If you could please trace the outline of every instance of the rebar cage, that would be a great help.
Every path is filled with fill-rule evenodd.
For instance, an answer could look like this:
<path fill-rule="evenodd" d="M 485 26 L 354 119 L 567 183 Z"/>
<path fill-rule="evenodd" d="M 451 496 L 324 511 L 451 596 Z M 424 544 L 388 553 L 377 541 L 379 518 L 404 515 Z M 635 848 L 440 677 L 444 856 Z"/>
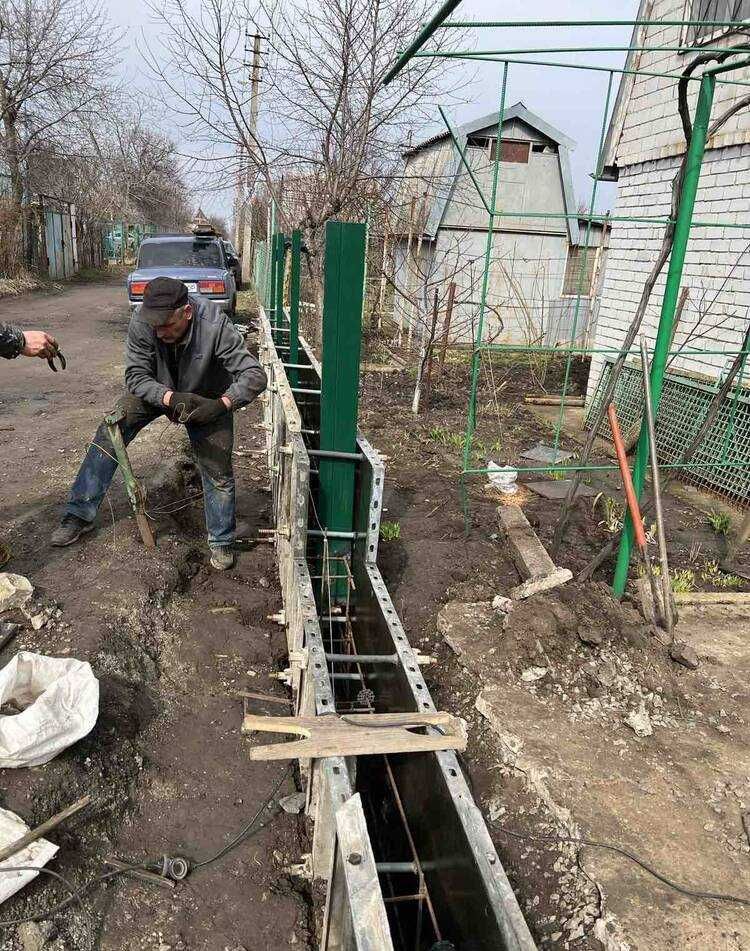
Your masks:
<path fill-rule="evenodd" d="M 535 947 L 511 887 L 454 752 L 366 756 L 348 761 L 333 757 L 301 765 L 308 792 L 308 813 L 315 821 L 311 873 L 329 883 L 321 947 L 329 949 L 430 949 L 447 939 L 446 947 L 530 951 Z M 287 674 L 300 716 L 357 711 L 436 711 L 421 671 L 418 652 L 410 645 L 376 563 L 384 474 L 382 460 L 360 433 L 356 439 L 353 530 L 335 555 L 327 546 L 345 533 L 329 532 L 320 517 L 321 505 L 317 485 L 326 452 L 320 449 L 322 369 L 304 338 L 294 340 L 295 361 L 289 360 L 293 307 L 273 310 L 271 321 L 261 308 L 259 355 L 270 382 L 263 399 L 267 454 L 273 502 L 274 528 L 290 663 Z M 274 279 L 266 281 L 268 294 L 280 284 Z M 347 844 L 353 836 L 363 846 L 352 850 Z M 362 857 L 352 866 L 351 851 Z"/>

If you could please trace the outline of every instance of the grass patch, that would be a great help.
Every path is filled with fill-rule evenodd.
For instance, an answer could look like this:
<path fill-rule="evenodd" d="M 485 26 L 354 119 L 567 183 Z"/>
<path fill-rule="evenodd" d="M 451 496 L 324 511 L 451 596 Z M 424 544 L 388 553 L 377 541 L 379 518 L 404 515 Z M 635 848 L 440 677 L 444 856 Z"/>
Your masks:
<path fill-rule="evenodd" d="M 383 541 L 390 541 L 399 539 L 401 534 L 401 527 L 399 521 L 385 521 L 380 523 L 380 536 Z"/>
<path fill-rule="evenodd" d="M 703 582 L 710 584 L 721 589 L 729 589 L 741 587 L 743 583 L 743 579 L 730 573 L 723 572 L 716 561 L 707 561 L 704 565 L 700 573 L 700 577 Z"/>
<path fill-rule="evenodd" d="M 442 445 L 459 450 L 463 448 L 465 438 L 463 433 L 451 431 L 444 427 L 434 426 L 428 432 L 429 438 Z"/>
<path fill-rule="evenodd" d="M 707 515 L 707 520 L 713 531 L 717 534 L 726 536 L 731 528 L 731 518 L 727 513 L 716 510 L 711 510 Z"/>
<path fill-rule="evenodd" d="M 683 569 L 672 572 L 670 580 L 672 591 L 676 593 L 686 593 L 694 591 L 696 587 L 696 583 L 695 572 L 690 569 Z"/>

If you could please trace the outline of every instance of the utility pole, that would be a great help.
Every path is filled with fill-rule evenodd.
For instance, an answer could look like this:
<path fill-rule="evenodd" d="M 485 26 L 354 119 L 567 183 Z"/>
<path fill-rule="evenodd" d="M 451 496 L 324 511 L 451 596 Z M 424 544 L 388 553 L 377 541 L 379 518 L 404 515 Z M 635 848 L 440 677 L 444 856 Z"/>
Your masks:
<path fill-rule="evenodd" d="M 247 150 L 240 146 L 240 171 L 238 178 L 235 207 L 235 245 L 242 255 L 242 272 L 243 282 L 250 281 L 253 272 L 252 201 L 255 189 L 254 174 L 250 171 L 257 163 L 256 148 L 252 142 Z M 246 40 L 253 39 L 252 52 L 245 46 L 246 54 L 251 52 L 251 60 L 249 66 L 250 98 L 250 113 L 248 125 L 250 136 L 254 138 L 257 134 L 261 75 L 261 35 L 257 33 L 251 34 L 246 32 Z"/>

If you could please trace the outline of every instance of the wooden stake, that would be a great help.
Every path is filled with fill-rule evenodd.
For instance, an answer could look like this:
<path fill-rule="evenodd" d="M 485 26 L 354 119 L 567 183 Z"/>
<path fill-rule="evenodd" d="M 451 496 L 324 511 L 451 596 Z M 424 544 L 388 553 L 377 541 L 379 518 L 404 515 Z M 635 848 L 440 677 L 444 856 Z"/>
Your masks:
<path fill-rule="evenodd" d="M 118 423 L 120 417 L 113 415 L 105 416 L 105 422 L 125 484 L 127 493 L 133 509 L 140 534 L 146 548 L 150 550 L 155 550 L 156 544 L 152 530 L 145 512 L 144 497 L 143 492 L 133 472 Z"/>
<path fill-rule="evenodd" d="M 544 396 L 524 396 L 524 403 L 534 405 L 560 406 L 563 400 L 566 406 L 580 407 L 584 406 L 584 397 Z"/>
<path fill-rule="evenodd" d="M 129 867 L 128 864 L 113 858 L 106 858 L 105 864 L 123 872 L 127 876 L 149 883 L 172 889 L 175 887 L 175 883 L 170 879 L 144 869 L 134 869 Z"/>
<path fill-rule="evenodd" d="M 439 364 L 440 374 L 442 375 L 445 361 L 449 338 L 449 333 L 456 292 L 456 283 L 452 281 L 449 285 L 445 316 L 444 320 L 442 342 Z"/>
<path fill-rule="evenodd" d="M 49 819 L 14 842 L 0 850 L 0 862 L 2 862 L 44 836 L 66 820 L 79 812 L 91 803 L 92 797 L 87 795 Z"/>

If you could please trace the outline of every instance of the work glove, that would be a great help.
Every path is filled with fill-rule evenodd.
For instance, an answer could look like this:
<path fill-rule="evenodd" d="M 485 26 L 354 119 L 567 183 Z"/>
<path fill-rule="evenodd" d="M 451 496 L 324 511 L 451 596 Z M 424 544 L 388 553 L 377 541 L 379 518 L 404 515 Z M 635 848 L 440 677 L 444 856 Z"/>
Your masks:
<path fill-rule="evenodd" d="M 190 417 L 189 423 L 199 425 L 205 425 L 214 421 L 229 412 L 228 408 L 222 399 L 203 399 L 201 403 Z"/>
<path fill-rule="evenodd" d="M 173 392 L 170 398 L 169 405 L 169 415 L 172 421 L 179 423 L 196 422 L 196 414 L 203 405 L 213 403 L 214 401 L 196 394 L 188 392 Z"/>

